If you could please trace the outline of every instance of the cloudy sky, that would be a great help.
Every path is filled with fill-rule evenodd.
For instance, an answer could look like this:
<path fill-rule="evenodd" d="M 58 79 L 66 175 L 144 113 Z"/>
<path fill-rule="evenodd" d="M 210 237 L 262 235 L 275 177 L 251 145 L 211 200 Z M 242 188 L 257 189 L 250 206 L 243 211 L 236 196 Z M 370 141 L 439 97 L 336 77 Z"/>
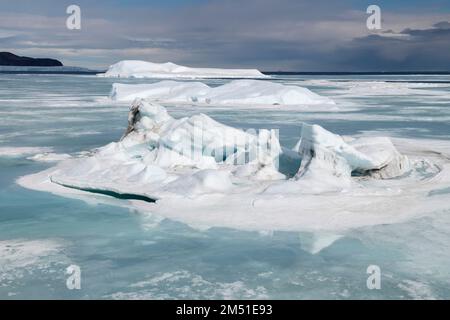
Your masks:
<path fill-rule="evenodd" d="M 139 59 L 156 62 L 173 62 L 190 66 L 243 67 L 253 67 L 268 71 L 377 71 L 450 70 L 450 0 L 384 0 L 380 1 L 350 0 L 184 0 L 70 0 L 0 0 L 0 51 L 10 51 L 17 54 L 38 57 L 51 57 L 59 59 L 66 65 L 103 68 L 122 59 Z M 380 6 L 382 15 L 382 29 L 373 31 L 366 29 L 367 9 L 371 3 Z M 81 30 L 67 30 L 66 25 L 66 9 L 71 3 L 81 7 Z"/>

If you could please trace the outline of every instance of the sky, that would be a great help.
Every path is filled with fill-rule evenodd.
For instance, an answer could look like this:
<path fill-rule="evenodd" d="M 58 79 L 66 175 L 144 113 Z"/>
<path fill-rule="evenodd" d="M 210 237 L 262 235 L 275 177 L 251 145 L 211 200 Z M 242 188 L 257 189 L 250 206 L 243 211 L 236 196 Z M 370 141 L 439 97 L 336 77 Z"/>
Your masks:
<path fill-rule="evenodd" d="M 66 65 L 102 69 L 120 60 L 135 59 L 157 62 L 169 62 L 196 67 L 256 68 L 268 71 L 450 71 L 450 0 L 383 0 L 379 1 L 353 0 L 187 0 L 70 0 L 0 0 L 0 51 L 9 51 L 19 55 L 56 58 Z M 81 30 L 70 30 L 66 28 L 67 7 L 74 4 L 81 8 Z M 369 30 L 365 24 L 369 15 L 365 12 L 369 5 L 378 5 L 381 10 L 381 30 Z"/>

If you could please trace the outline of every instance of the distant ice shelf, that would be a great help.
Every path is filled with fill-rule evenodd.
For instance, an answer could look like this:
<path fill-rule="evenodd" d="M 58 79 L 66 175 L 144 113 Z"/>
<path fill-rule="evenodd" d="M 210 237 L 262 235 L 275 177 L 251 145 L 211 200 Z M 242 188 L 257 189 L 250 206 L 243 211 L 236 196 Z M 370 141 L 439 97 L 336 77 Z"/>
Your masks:
<path fill-rule="evenodd" d="M 135 60 L 124 60 L 110 66 L 107 71 L 99 76 L 104 77 L 142 78 L 188 78 L 192 79 L 199 78 L 270 78 L 259 71 L 255 69 L 231 69 L 209 68 L 194 68 L 178 65 L 170 62 L 164 63 L 157 63 Z"/>
<path fill-rule="evenodd" d="M 313 105 L 319 104 L 334 105 L 335 103 L 329 98 L 321 96 L 303 87 L 292 85 L 285 85 L 275 82 L 259 80 L 235 80 L 217 87 L 211 87 L 201 82 L 183 82 L 168 80 L 150 84 L 126 84 L 114 83 L 110 96 L 112 100 L 121 101 L 132 101 L 137 98 L 143 98 L 154 102 L 198 104 L 209 105 Z"/>

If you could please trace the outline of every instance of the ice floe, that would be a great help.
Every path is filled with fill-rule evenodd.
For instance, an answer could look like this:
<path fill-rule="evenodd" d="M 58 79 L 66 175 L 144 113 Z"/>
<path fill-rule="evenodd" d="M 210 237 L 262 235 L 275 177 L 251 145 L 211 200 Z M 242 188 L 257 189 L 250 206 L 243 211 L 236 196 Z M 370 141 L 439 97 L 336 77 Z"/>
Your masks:
<path fill-rule="evenodd" d="M 130 77 L 135 78 L 270 78 L 267 76 L 255 69 L 230 69 L 208 68 L 194 68 L 178 65 L 170 62 L 164 63 L 157 63 L 135 60 L 124 60 L 110 66 L 105 74 L 99 74 L 99 76 L 108 77 L 121 77 L 126 78 Z"/>
<path fill-rule="evenodd" d="M 299 105 L 335 104 L 332 100 L 326 97 L 321 96 L 303 87 L 292 85 L 285 85 L 275 82 L 259 80 L 235 80 L 217 87 L 212 87 L 200 82 L 183 82 L 166 80 L 160 82 L 149 84 L 126 84 L 114 83 L 110 96 L 112 100 L 121 101 L 132 101 L 137 98 L 144 98 L 155 102 L 215 105 Z"/>
<path fill-rule="evenodd" d="M 446 83 L 431 83 L 407 81 L 393 81 L 365 80 L 357 81 L 341 80 L 337 79 L 333 80 L 322 80 L 307 80 L 300 82 L 302 85 L 326 87 L 330 88 L 329 92 L 334 96 L 341 97 L 360 97 L 393 96 L 391 97 L 400 96 L 434 96 L 439 99 L 448 98 L 448 93 L 446 90 L 450 85 Z"/>
<path fill-rule="evenodd" d="M 163 106 L 144 100 L 136 100 L 130 110 L 128 127 L 120 141 L 111 143 L 84 157 L 65 160 L 45 171 L 20 178 L 18 182 L 23 186 L 69 196 L 95 197 L 101 194 L 129 200 L 121 203 L 142 211 L 183 222 L 198 228 L 217 226 L 249 230 L 330 231 L 325 233 L 334 235 L 336 230 L 343 230 L 369 225 L 400 222 L 432 211 L 448 209 L 440 194 L 429 197 L 430 190 L 448 187 L 450 183 L 448 145 L 438 152 L 426 151 L 433 146 L 422 147 L 420 143 L 401 143 L 401 154 L 390 139 L 381 137 L 343 137 L 334 134 L 317 125 L 303 124 L 301 139 L 293 151 L 280 146 L 276 130 L 241 130 L 224 125 L 203 114 L 177 119 L 171 116 Z M 326 236 L 324 242 L 314 246 L 311 250 L 316 252 L 337 238 Z M 300 169 L 285 168 L 285 163 Z"/>

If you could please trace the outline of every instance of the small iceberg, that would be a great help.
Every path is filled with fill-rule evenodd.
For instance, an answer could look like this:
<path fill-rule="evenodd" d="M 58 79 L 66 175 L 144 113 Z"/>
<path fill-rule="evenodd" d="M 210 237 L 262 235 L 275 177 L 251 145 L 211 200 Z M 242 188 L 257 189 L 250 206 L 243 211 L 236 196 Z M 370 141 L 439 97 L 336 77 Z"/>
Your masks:
<path fill-rule="evenodd" d="M 170 62 L 164 63 L 157 63 L 135 60 L 124 60 L 110 66 L 105 74 L 99 74 L 99 76 L 104 77 L 138 78 L 185 78 L 189 79 L 202 78 L 270 78 L 259 71 L 255 69 L 230 69 L 208 68 L 194 68 L 178 65 Z"/>
<path fill-rule="evenodd" d="M 317 125 L 312 125 L 304 124 L 302 128 L 301 140 L 299 144 L 299 150 L 302 160 L 301 166 L 295 178 L 300 179 L 305 176 L 309 175 L 313 171 L 319 171 L 322 176 L 326 173 L 341 180 L 345 178 L 350 178 L 352 174 L 365 175 L 384 179 L 393 178 L 400 176 L 410 169 L 408 158 L 400 154 L 392 143 L 390 139 L 384 137 L 366 138 L 360 138 L 345 142 L 342 137 L 334 134 Z"/>
<path fill-rule="evenodd" d="M 271 186 L 264 192 L 270 194 L 281 194 L 286 193 L 301 194 L 319 194 L 327 192 L 340 192 L 351 189 L 356 183 L 354 177 L 362 177 L 378 179 L 387 179 L 399 177 L 408 172 L 411 168 L 409 158 L 399 153 L 388 137 L 376 137 L 351 139 L 347 138 L 346 142 L 343 137 L 334 134 L 317 125 L 303 124 L 301 138 L 294 149 L 298 152 L 301 162 L 300 168 L 292 180 Z"/>
<path fill-rule="evenodd" d="M 112 100 L 119 101 L 133 101 L 137 98 L 140 98 L 155 102 L 174 103 L 183 103 L 209 105 L 234 105 L 238 106 L 245 105 L 300 105 L 335 104 L 331 99 L 319 95 L 306 88 L 290 85 L 285 85 L 269 81 L 255 80 L 235 80 L 217 87 L 212 87 L 200 82 L 180 82 L 168 80 L 150 84 L 126 84 L 114 83 L 110 96 Z"/>

